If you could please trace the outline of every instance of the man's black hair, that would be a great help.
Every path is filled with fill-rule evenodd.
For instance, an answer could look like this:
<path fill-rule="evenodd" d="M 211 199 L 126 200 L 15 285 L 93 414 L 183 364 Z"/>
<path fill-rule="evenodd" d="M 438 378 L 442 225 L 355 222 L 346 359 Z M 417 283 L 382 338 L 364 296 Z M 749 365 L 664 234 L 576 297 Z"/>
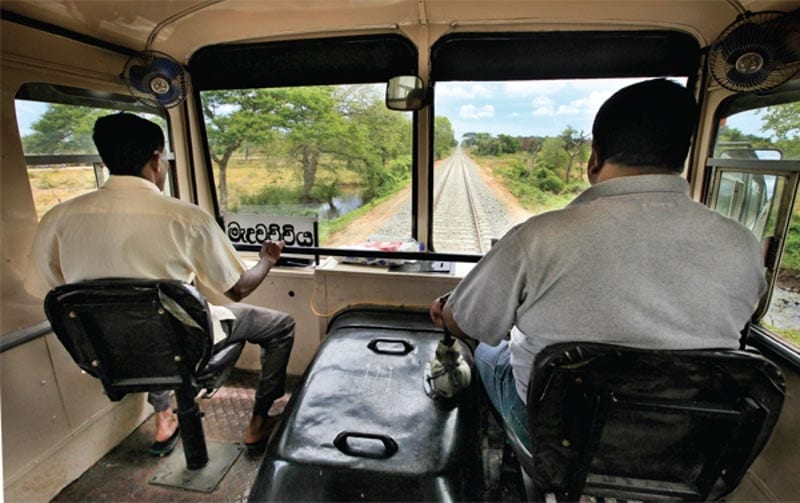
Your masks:
<path fill-rule="evenodd" d="M 692 94 L 686 87 L 664 79 L 655 79 L 632 85 L 618 91 L 603 104 L 597 114 L 593 126 L 593 141 L 598 162 L 608 161 L 617 164 L 630 167 L 650 168 L 656 171 L 682 171 L 698 116 L 698 107 Z"/>
<path fill-rule="evenodd" d="M 164 147 L 164 138 L 162 130 L 157 124 L 129 113 L 119 113 L 101 117 L 95 121 L 93 139 L 101 158 L 113 175 L 124 175 L 139 176 L 143 168 L 156 152 L 162 151 Z"/>

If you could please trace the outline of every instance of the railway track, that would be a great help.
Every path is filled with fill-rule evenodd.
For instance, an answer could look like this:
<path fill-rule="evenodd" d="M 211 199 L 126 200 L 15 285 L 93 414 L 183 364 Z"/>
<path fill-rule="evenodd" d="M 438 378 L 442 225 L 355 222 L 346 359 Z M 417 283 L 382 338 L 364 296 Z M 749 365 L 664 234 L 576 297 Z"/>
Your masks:
<path fill-rule="evenodd" d="M 436 231 L 436 251 L 485 254 L 489 247 L 489 236 L 480 198 L 475 187 L 477 183 L 481 183 L 467 157 L 458 149 L 441 169 L 441 174 L 435 186 L 434 195 L 434 227 Z"/>

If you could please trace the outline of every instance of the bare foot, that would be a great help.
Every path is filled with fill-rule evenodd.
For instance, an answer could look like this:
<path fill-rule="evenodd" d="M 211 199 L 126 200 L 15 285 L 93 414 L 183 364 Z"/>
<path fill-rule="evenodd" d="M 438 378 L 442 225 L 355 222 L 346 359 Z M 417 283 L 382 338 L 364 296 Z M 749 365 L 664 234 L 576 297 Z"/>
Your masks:
<path fill-rule="evenodd" d="M 272 416 L 265 417 L 258 415 L 253 415 L 245 433 L 244 442 L 247 444 L 255 444 L 267 439 L 278 422 L 280 417 Z"/>
<path fill-rule="evenodd" d="M 155 413 L 156 432 L 155 441 L 158 442 L 162 442 L 170 438 L 175 432 L 178 427 L 178 418 L 173 412 L 171 408 L 168 408 L 163 411 Z"/>

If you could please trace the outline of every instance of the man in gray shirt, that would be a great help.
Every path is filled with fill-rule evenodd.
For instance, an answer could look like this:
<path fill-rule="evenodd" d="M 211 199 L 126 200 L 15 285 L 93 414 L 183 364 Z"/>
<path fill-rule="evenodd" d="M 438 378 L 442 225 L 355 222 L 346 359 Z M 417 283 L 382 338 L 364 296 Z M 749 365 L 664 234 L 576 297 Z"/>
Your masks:
<path fill-rule="evenodd" d="M 536 354 L 546 346 L 559 342 L 588 341 L 655 349 L 737 348 L 740 334 L 766 287 L 760 243 L 748 229 L 690 199 L 688 182 L 680 176 L 699 114 L 693 96 L 686 88 L 661 78 L 629 86 L 615 93 L 599 110 L 593 125 L 592 153 L 587 171 L 591 186 L 564 209 L 535 216 L 509 231 L 449 295 L 434 300 L 430 310 L 432 319 L 455 335 L 481 340 L 475 352 L 475 365 L 490 399 L 510 429 L 528 445 L 526 397 L 530 370 Z"/>

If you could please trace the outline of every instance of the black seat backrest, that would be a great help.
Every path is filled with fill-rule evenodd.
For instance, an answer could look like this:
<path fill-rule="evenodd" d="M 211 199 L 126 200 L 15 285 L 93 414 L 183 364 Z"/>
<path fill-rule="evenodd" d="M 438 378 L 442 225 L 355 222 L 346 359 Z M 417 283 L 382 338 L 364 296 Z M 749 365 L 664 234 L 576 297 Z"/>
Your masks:
<path fill-rule="evenodd" d="M 528 395 L 529 426 L 531 435 L 532 477 L 537 495 L 554 493 L 557 498 L 577 501 L 581 494 L 603 497 L 646 500 L 661 497 L 694 501 L 719 498 L 736 488 L 747 469 L 766 443 L 779 416 L 785 393 L 785 381 L 778 367 L 760 355 L 738 350 L 643 350 L 596 343 L 565 343 L 547 347 L 537 356 L 532 369 Z"/>
<path fill-rule="evenodd" d="M 101 379 L 107 393 L 112 400 L 120 400 L 126 393 L 166 389 L 174 389 L 180 386 L 195 386 L 195 373 L 206 365 L 211 355 L 213 343 L 209 311 L 204 297 L 192 286 L 173 280 L 101 279 L 64 285 L 53 289 L 45 298 L 45 311 L 55 333 L 77 364 L 90 374 Z"/>

